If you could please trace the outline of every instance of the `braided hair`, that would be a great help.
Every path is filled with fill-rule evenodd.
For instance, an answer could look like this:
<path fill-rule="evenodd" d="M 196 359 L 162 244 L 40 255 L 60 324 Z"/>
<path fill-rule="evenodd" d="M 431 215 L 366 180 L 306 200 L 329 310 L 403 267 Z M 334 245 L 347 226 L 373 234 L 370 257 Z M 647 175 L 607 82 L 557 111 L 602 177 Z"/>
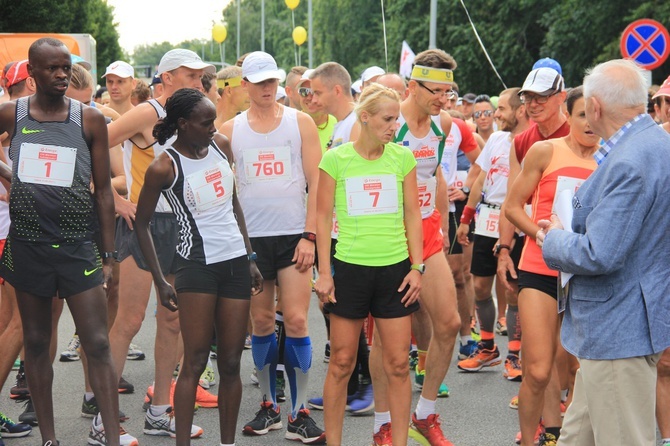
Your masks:
<path fill-rule="evenodd" d="M 184 88 L 176 91 L 166 102 L 165 106 L 166 116 L 158 121 L 154 127 L 152 134 L 162 146 L 168 139 L 174 135 L 178 128 L 178 121 L 180 118 L 189 119 L 193 110 L 197 105 L 205 96 L 201 91 L 190 88 Z"/>

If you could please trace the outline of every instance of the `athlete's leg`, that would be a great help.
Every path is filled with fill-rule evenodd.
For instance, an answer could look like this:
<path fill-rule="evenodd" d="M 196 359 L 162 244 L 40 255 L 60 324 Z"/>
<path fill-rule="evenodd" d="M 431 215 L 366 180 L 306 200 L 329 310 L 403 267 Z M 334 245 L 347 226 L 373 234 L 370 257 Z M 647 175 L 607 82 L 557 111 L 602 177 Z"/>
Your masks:
<path fill-rule="evenodd" d="M 324 385 L 324 414 L 325 428 L 328 435 L 328 444 L 341 445 L 342 430 L 346 401 L 346 390 L 348 381 L 354 369 L 356 362 L 358 340 L 363 324 L 363 319 L 347 319 L 331 313 L 330 317 L 331 335 L 331 357 Z"/>
<path fill-rule="evenodd" d="M 105 435 L 108 445 L 114 446 L 119 444 L 119 426 L 118 377 L 112 359 L 108 335 L 107 317 L 107 298 L 101 285 L 67 298 L 68 306 L 75 322 L 76 329 L 81 341 L 82 348 L 86 352 L 89 366 L 91 386 L 95 395 L 105 428 Z"/>
<path fill-rule="evenodd" d="M 49 354 L 49 350 L 52 327 L 52 297 L 39 297 L 29 293 L 16 290 L 18 307 L 21 315 L 23 330 L 25 362 L 25 369 L 32 400 L 40 426 L 40 432 L 43 444 L 50 440 L 56 445 L 56 439 L 54 423 L 52 394 L 53 374 L 52 362 Z"/>
<path fill-rule="evenodd" d="M 405 316 L 399 318 L 385 319 L 375 318 L 375 328 L 378 332 L 382 344 L 383 356 L 383 366 L 389 388 L 393 389 L 393 397 L 389 399 L 388 404 L 391 415 L 392 425 L 400 427 L 392 430 L 393 444 L 402 445 L 407 444 L 408 431 L 405 427 L 410 423 L 411 389 L 407 364 L 407 353 L 410 347 L 411 325 L 411 317 Z"/>
<path fill-rule="evenodd" d="M 6 319 L 5 325 L 1 325 L 4 329 L 0 335 L 0 388 L 5 385 L 6 380 L 10 373 L 13 365 L 20 352 L 23 345 L 23 334 L 21 320 L 17 304 L 15 292 L 12 286 L 5 282 L 2 287 L 2 300 L 0 304 L 0 316 L 4 320 Z"/>
<path fill-rule="evenodd" d="M 51 340 L 49 348 L 49 355 L 52 362 L 54 361 L 57 353 L 58 345 L 58 323 L 63 310 L 65 301 L 54 296 L 52 306 L 52 333 Z"/>
<path fill-rule="evenodd" d="M 275 280 L 265 280 L 262 293 L 252 296 L 250 310 L 253 328 L 252 345 L 252 354 L 258 377 L 260 390 L 264 398 L 276 405 L 275 389 L 278 348 L 277 339 L 274 331 L 275 321 Z"/>
<path fill-rule="evenodd" d="M 525 334 L 523 361 L 523 379 L 519 393 L 519 417 L 523 446 L 531 446 L 538 423 L 542 416 L 546 427 L 557 427 L 561 425 L 560 411 L 559 407 L 560 393 L 555 366 L 555 357 L 559 326 L 556 308 L 556 300 L 550 296 L 536 289 L 524 288 L 519 292 L 519 310 L 522 328 Z M 555 407 L 547 403 L 546 410 L 542 410 L 545 403 L 545 391 L 557 394 L 548 400 L 555 400 Z"/>
<path fill-rule="evenodd" d="M 179 359 L 177 346 L 179 342 L 180 329 L 179 322 L 179 311 L 173 312 L 159 304 L 157 305 L 156 320 L 157 324 L 155 342 L 155 377 L 154 396 L 151 404 L 157 406 L 170 404 L 170 390 L 173 378 L 173 373 Z M 169 283 L 174 284 L 174 275 L 169 275 L 165 277 Z"/>
<path fill-rule="evenodd" d="M 496 312 L 495 307 L 491 293 L 495 276 L 479 276 L 473 275 L 473 279 L 475 294 L 475 300 L 477 315 L 479 322 L 482 341 L 487 349 L 492 349 L 494 344 L 494 331 L 496 319 Z"/>
<path fill-rule="evenodd" d="M 217 365 L 219 373 L 219 391 L 218 391 L 221 444 L 233 444 L 234 442 L 242 392 L 242 385 L 240 377 L 240 364 L 246 333 L 246 321 L 249 313 L 250 301 L 242 299 L 235 299 L 219 298 L 217 302 L 216 315 L 217 355 Z"/>

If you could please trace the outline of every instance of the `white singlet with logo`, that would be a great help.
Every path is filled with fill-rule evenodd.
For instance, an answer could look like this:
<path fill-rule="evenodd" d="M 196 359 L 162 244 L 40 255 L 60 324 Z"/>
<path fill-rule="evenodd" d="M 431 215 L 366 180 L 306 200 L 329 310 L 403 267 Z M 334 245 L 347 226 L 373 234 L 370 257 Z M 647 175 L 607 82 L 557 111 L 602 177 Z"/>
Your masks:
<path fill-rule="evenodd" d="M 489 204 L 501 206 L 506 196 L 509 173 L 509 155 L 512 141 L 509 132 L 497 131 L 492 134 L 488 140 L 476 162 L 486 174 L 485 182 L 483 187 L 484 201 Z"/>
<path fill-rule="evenodd" d="M 398 119 L 398 129 L 396 133 L 397 138 L 402 137 L 402 140 L 396 139 L 396 143 L 402 146 L 407 147 L 412 151 L 417 163 L 416 168 L 420 207 L 423 219 L 430 217 L 434 213 L 435 205 L 436 188 L 437 182 L 435 176 L 436 169 L 440 166 L 439 153 L 439 146 L 444 135 L 437 135 L 431 126 L 426 135 L 420 138 L 412 134 L 411 130 L 403 131 L 404 126 L 407 122 L 401 112 Z M 441 129 L 440 115 L 431 116 L 432 122 L 436 128 Z"/>
<path fill-rule="evenodd" d="M 353 127 L 357 120 L 357 115 L 353 110 L 341 121 L 339 121 L 335 124 L 331 141 L 328 148 L 331 149 L 348 142 L 350 142 L 351 138 L 351 132 Z"/>
<path fill-rule="evenodd" d="M 306 214 L 306 180 L 303 168 L 302 151 L 302 141 L 297 120 L 297 110 L 283 106 L 283 115 L 278 127 L 266 134 L 257 133 L 248 125 L 248 110 L 235 117 L 231 138 L 231 144 L 237 168 L 235 170 L 239 199 L 244 211 L 249 237 L 260 237 L 301 234 L 304 229 Z"/>

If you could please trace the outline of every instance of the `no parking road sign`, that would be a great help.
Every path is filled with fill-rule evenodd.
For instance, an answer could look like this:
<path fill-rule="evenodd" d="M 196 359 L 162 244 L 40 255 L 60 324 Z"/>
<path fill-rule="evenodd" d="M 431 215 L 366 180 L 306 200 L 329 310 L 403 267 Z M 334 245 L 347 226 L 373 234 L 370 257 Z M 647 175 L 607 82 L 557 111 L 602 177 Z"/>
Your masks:
<path fill-rule="evenodd" d="M 621 52 L 624 58 L 632 59 L 642 67 L 648 70 L 652 70 L 658 67 L 664 63 L 670 53 L 670 35 L 665 27 L 660 23 L 651 19 L 641 19 L 635 21 L 626 27 L 622 35 L 620 46 Z"/>

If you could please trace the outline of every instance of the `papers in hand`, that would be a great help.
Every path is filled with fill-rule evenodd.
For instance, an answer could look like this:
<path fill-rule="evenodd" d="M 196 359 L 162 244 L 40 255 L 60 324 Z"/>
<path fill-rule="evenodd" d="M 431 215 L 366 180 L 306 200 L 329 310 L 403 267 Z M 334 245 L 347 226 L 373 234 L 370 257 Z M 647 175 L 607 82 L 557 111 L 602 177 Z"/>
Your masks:
<path fill-rule="evenodd" d="M 554 204 L 554 211 L 565 230 L 569 232 L 573 232 L 572 227 L 573 208 L 572 204 L 574 193 L 574 189 L 566 189 L 559 194 Z M 565 288 L 568 282 L 573 275 L 572 273 L 559 272 L 561 287 Z"/>

